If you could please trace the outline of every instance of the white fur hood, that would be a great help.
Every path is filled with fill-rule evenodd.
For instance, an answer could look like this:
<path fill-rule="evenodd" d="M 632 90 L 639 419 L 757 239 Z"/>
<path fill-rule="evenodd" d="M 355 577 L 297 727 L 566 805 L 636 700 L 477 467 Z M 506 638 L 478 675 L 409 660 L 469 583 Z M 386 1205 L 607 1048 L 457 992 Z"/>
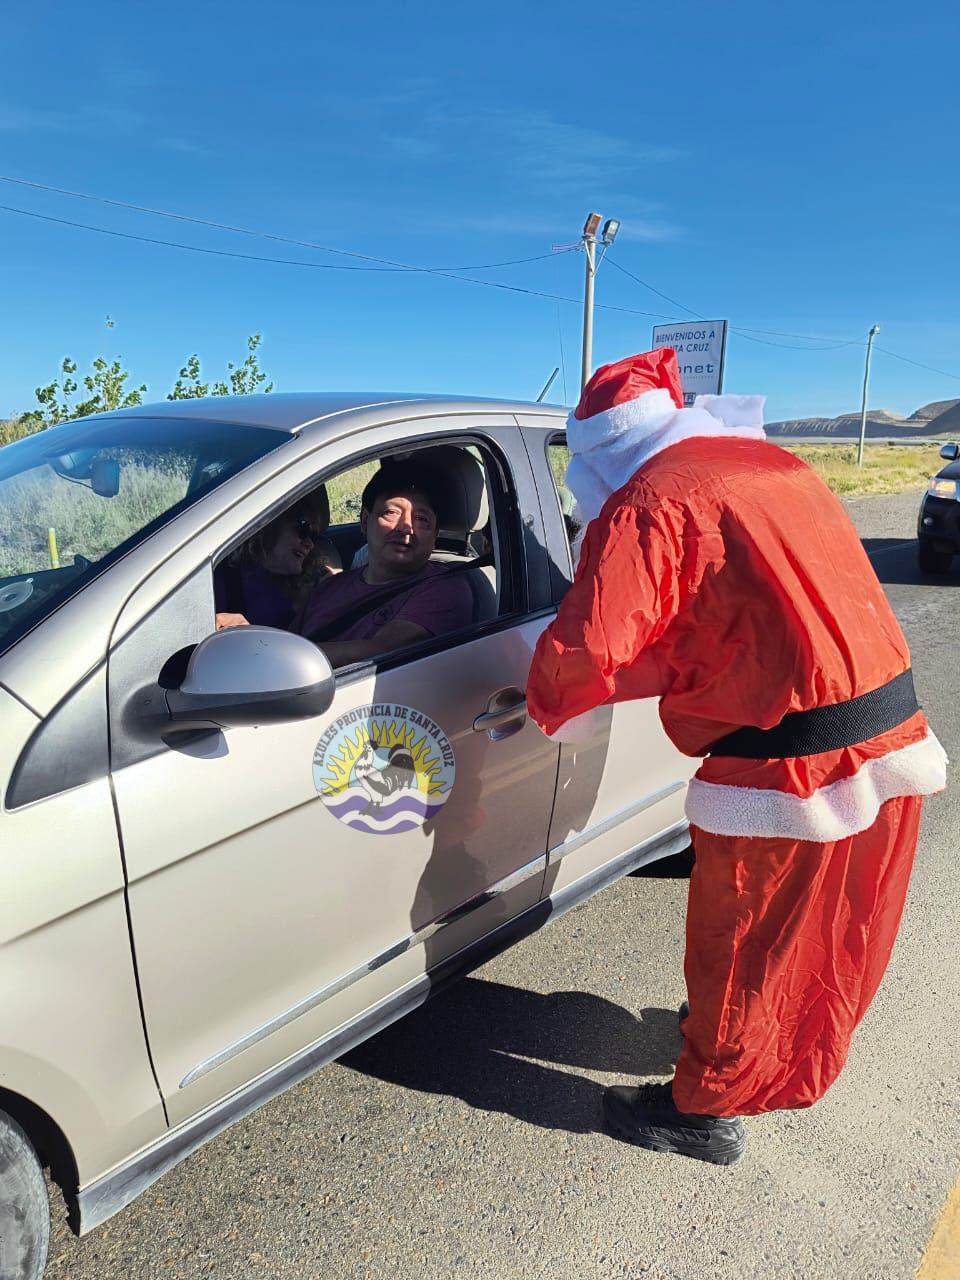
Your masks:
<path fill-rule="evenodd" d="M 667 390 L 657 389 L 585 419 L 569 414 L 567 441 L 573 455 L 566 474 L 566 483 L 576 502 L 575 518 L 583 525 L 596 518 L 609 496 L 624 485 L 651 457 L 673 444 L 694 437 L 736 437 L 765 440 L 763 425 L 764 396 L 722 395 L 699 395 L 692 407 L 677 409 Z"/>

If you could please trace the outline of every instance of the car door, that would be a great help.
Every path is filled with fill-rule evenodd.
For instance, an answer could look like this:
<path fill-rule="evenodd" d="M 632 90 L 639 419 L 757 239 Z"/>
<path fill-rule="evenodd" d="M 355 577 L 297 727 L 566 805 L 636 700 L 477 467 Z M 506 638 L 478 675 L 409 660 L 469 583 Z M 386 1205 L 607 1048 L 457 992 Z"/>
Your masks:
<path fill-rule="evenodd" d="M 550 826 L 547 889 L 553 895 L 595 872 L 614 859 L 649 842 L 650 854 L 673 852 L 687 843 L 684 804 L 686 787 L 697 763 L 676 750 L 665 734 L 659 719 L 657 698 L 624 702 L 601 710 L 594 735 L 587 742 L 562 745 L 556 801 Z M 558 549 L 550 560 L 553 597 L 558 604 L 574 575 L 570 547 L 572 494 L 564 493 L 562 479 L 568 457 L 562 417 L 532 414 L 519 417 L 542 500 L 542 515 L 549 547 Z"/>
<path fill-rule="evenodd" d="M 371 430 L 299 463 L 239 504 L 144 584 L 126 605 L 129 616 L 140 620 L 111 653 L 111 711 L 116 743 L 113 783 L 129 884 L 130 915 L 150 1051 L 171 1121 L 174 1125 L 257 1078 L 259 1088 L 334 1031 L 387 1007 L 400 991 L 425 998 L 424 972 L 537 903 L 540 897 L 559 752 L 525 716 L 521 699 L 532 649 L 544 624 L 549 592 L 537 501 L 525 451 L 510 418 L 411 422 Z M 162 743 L 136 741 L 136 702 L 159 673 L 176 682 L 177 657 L 213 629 L 212 558 L 297 487 L 405 439 L 438 443 L 455 427 L 462 442 L 466 428 L 496 462 L 499 557 L 512 557 L 514 593 L 510 614 L 410 653 L 350 670 L 339 680 L 328 713 L 309 719 L 202 734 L 166 734 Z M 429 781 L 426 811 L 398 813 L 386 833 L 372 834 L 358 810 L 344 812 L 339 788 L 371 741 L 383 752 L 400 743 Z"/>

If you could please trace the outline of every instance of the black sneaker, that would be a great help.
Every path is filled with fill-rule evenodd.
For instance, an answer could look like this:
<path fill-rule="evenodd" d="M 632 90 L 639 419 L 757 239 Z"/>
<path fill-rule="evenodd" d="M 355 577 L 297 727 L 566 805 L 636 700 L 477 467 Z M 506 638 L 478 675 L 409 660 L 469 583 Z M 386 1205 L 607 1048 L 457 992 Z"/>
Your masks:
<path fill-rule="evenodd" d="M 690 1009 L 689 1003 L 685 1000 L 681 1004 L 678 1009 L 678 1023 L 682 1023 L 689 1015 Z"/>
<path fill-rule="evenodd" d="M 729 1165 L 739 1160 L 745 1148 L 745 1132 L 740 1117 L 719 1117 L 680 1113 L 672 1101 L 671 1082 L 643 1085 L 639 1087 L 613 1086 L 604 1090 L 603 1105 L 608 1125 L 618 1136 L 649 1151 L 675 1153 L 716 1164 Z"/>

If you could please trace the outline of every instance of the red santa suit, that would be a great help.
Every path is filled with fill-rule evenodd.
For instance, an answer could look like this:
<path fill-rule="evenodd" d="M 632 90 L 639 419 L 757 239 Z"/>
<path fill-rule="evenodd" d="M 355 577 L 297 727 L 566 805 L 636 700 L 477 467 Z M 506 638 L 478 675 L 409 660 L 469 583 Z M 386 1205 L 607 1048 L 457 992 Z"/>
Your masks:
<path fill-rule="evenodd" d="M 528 708 L 546 733 L 570 741 L 589 733 L 589 712 L 603 704 L 656 696 L 666 734 L 687 755 L 705 757 L 688 789 L 687 810 L 696 857 L 689 893 L 685 972 L 690 1007 L 672 1095 L 679 1111 L 727 1117 L 811 1105 L 842 1069 L 853 1030 L 878 989 L 898 928 L 916 844 L 921 797 L 944 788 L 946 758 L 911 695 L 908 646 L 852 525 L 836 498 L 807 464 L 763 439 L 761 397 L 703 397 L 684 410 L 675 353 L 664 349 L 597 370 L 569 422 L 568 442 L 574 455 L 566 477 L 587 528 L 573 584 L 537 647 L 527 687 Z M 727 736 L 750 727 L 771 732 L 752 742 Z M 786 730 L 793 754 L 781 755 L 774 733 Z M 828 706 L 835 712 L 788 717 Z M 812 750 L 796 748 L 812 732 Z"/>

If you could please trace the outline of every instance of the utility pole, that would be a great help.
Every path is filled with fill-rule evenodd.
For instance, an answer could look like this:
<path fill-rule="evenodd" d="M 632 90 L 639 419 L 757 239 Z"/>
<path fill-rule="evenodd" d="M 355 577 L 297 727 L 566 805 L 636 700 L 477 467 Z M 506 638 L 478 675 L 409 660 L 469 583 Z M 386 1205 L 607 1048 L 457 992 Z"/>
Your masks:
<path fill-rule="evenodd" d="M 596 266 L 596 231 L 601 220 L 601 215 L 597 213 L 590 213 L 584 225 L 582 237 L 586 263 L 582 344 L 581 393 L 592 372 L 592 347 L 593 325 L 594 289 Z"/>
<path fill-rule="evenodd" d="M 880 330 L 879 324 L 874 324 L 871 328 L 868 335 L 863 386 L 860 428 L 857 453 L 857 466 L 862 467 L 864 448 L 866 426 L 867 404 L 869 377 L 872 346 L 874 337 Z"/>
<path fill-rule="evenodd" d="M 600 242 L 605 248 L 613 243 L 621 223 L 615 219 L 608 219 L 604 225 L 601 240 L 597 240 L 596 233 L 603 216 L 592 211 L 585 222 L 582 235 L 586 264 L 582 345 L 581 393 L 592 372 L 593 313 L 594 305 L 594 283 L 598 264 L 596 260 L 596 245 Z"/>

